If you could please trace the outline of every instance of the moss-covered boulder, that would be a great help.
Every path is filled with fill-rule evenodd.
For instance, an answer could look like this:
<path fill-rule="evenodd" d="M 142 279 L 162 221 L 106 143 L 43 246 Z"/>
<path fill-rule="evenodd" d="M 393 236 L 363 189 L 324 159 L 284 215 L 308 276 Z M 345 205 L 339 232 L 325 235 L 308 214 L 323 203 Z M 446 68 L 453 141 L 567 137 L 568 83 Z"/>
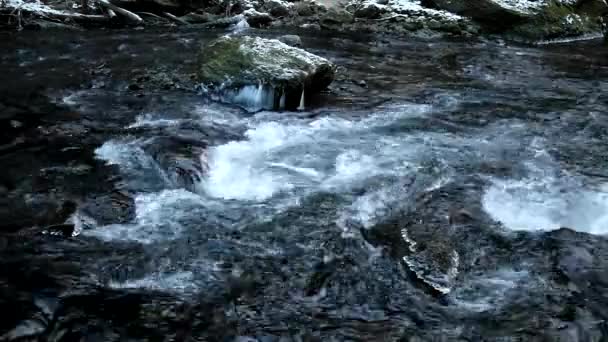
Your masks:
<path fill-rule="evenodd" d="M 481 22 L 491 23 L 494 25 L 502 27 L 512 25 L 523 21 L 535 15 L 535 11 L 538 6 L 539 2 L 522 1 L 512 0 L 425 0 L 424 4 L 454 13 L 472 18 Z"/>
<path fill-rule="evenodd" d="M 588 12 L 589 7 L 583 6 L 578 6 L 576 3 L 564 1 L 550 0 L 537 10 L 535 16 L 523 23 L 512 28 L 509 32 L 512 35 L 535 41 L 542 40 L 547 40 L 579 36 L 601 32 L 601 13 Z M 581 0 L 578 4 L 582 4 Z"/>
<path fill-rule="evenodd" d="M 468 16 L 483 24 L 486 30 L 494 32 L 505 32 L 514 37 L 529 40 L 543 40 L 577 36 L 600 32 L 601 28 L 601 18 L 608 6 L 604 0 L 539 0 L 535 1 L 525 0 L 424 0 L 426 4 L 462 15 Z"/>
<path fill-rule="evenodd" d="M 294 109 L 303 106 L 305 99 L 304 93 L 308 97 L 323 90 L 333 81 L 335 73 L 335 66 L 326 59 L 315 55 L 299 48 L 290 46 L 278 40 L 265 39 L 257 37 L 239 36 L 224 36 L 202 47 L 199 56 L 198 79 L 205 87 L 224 93 L 228 99 L 254 109 Z"/>

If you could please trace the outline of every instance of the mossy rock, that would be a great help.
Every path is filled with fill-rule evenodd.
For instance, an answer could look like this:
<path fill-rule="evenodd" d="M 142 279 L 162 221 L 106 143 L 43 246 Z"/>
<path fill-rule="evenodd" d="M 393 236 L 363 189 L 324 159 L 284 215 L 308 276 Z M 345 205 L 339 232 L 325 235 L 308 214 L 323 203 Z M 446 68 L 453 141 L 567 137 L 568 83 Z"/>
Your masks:
<path fill-rule="evenodd" d="M 600 17 L 578 12 L 576 7 L 562 4 L 555 1 L 551 1 L 539 11 L 537 15 L 530 21 L 515 27 L 508 33 L 529 40 L 536 41 L 579 36 L 592 33 L 596 33 L 601 31 L 601 26 Z"/>
<path fill-rule="evenodd" d="M 505 6 L 499 2 L 492 0 L 426 0 L 424 4 L 434 7 L 471 18 L 479 22 L 490 24 L 498 30 L 505 27 L 510 27 L 515 24 L 523 22 L 534 16 L 534 12 L 533 8 Z"/>
<path fill-rule="evenodd" d="M 286 95 L 289 103 L 299 103 L 300 97 L 304 90 L 309 95 L 323 90 L 333 81 L 335 74 L 335 66 L 326 59 L 315 55 L 299 48 L 287 45 L 278 40 L 265 39 L 257 37 L 239 36 L 224 36 L 202 47 L 199 56 L 198 79 L 203 85 L 218 89 L 234 90 L 249 86 L 261 86 L 271 88 L 277 96 Z"/>

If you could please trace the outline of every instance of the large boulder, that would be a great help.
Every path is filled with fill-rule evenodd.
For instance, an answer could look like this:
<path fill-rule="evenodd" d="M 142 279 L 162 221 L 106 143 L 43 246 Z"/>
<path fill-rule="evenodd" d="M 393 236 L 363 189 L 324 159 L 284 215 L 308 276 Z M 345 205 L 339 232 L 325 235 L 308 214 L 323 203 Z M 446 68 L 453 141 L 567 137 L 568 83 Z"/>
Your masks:
<path fill-rule="evenodd" d="M 257 37 L 239 36 L 224 36 L 202 47 L 198 69 L 198 80 L 206 87 L 222 93 L 225 98 L 254 110 L 265 109 L 296 109 L 304 104 L 305 98 L 324 89 L 333 81 L 335 73 L 335 66 L 325 58 L 320 57 L 296 47 L 292 47 L 278 40 L 265 39 Z"/>
<path fill-rule="evenodd" d="M 254 9 L 250 9 L 243 12 L 243 14 L 246 19 L 248 24 L 252 27 L 260 28 L 261 27 L 265 27 L 269 25 L 274 19 L 270 14 L 263 12 L 259 12 Z"/>
<path fill-rule="evenodd" d="M 535 1 L 523 0 L 424 0 L 425 5 L 437 8 L 470 17 L 479 22 L 485 24 L 486 29 L 493 31 L 505 31 L 516 36 L 532 40 L 550 39 L 582 35 L 600 31 L 600 18 L 606 9 L 606 2 L 602 0 L 539 0 Z"/>
<path fill-rule="evenodd" d="M 351 24 L 355 21 L 354 15 L 344 9 L 331 7 L 327 12 L 320 17 L 320 26 L 325 29 L 334 30 L 343 30 L 347 26 Z"/>
<path fill-rule="evenodd" d="M 587 2 L 579 1 L 580 6 L 576 5 L 574 0 L 563 0 L 561 1 L 548 1 L 536 11 L 536 15 L 520 25 L 515 26 L 510 32 L 514 34 L 534 41 L 539 40 L 545 40 L 558 39 L 568 37 L 572 37 L 601 32 L 601 11 L 589 11 L 590 7 L 586 6 L 585 4 L 592 6 L 591 1 Z"/>
<path fill-rule="evenodd" d="M 272 16 L 277 17 L 284 17 L 289 16 L 290 12 L 292 7 L 293 9 L 293 4 L 291 3 L 279 0 L 268 0 L 264 2 L 264 6 Z"/>
<path fill-rule="evenodd" d="M 589 15 L 597 15 L 604 16 L 608 14 L 608 2 L 605 0 L 578 0 L 576 4 L 576 8 L 579 13 L 583 13 Z"/>
<path fill-rule="evenodd" d="M 534 16 L 536 10 L 542 1 L 535 2 L 511 0 L 425 0 L 424 4 L 428 5 L 457 14 L 466 16 L 481 21 L 488 22 L 492 22 L 496 25 L 510 25 Z"/>

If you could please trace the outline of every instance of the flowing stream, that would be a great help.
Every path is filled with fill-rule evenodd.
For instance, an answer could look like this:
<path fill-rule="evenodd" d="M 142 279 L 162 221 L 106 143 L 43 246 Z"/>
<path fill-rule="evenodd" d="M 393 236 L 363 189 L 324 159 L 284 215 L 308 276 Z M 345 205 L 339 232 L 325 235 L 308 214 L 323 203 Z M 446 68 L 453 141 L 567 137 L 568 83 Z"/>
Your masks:
<path fill-rule="evenodd" d="M 79 207 L 72 218 L 83 245 L 66 245 L 60 253 L 79 259 L 78 266 L 102 288 L 130 293 L 162 293 L 187 303 L 222 292 L 235 279 L 254 279 L 254 291 L 226 304 L 223 324 L 238 341 L 273 341 L 286 336 L 324 340 L 469 340 L 509 338 L 598 341 L 608 336 L 607 290 L 608 217 L 608 50 L 599 40 L 538 47 L 506 45 L 487 41 L 369 41 L 364 38 L 302 36 L 306 48 L 339 64 L 342 73 L 329 92 L 310 100 L 301 112 L 249 111 L 196 94 L 177 90 L 143 90 L 144 97 L 124 91 L 133 70 L 192 66 L 198 43 L 211 38 L 190 31 L 157 36 L 144 34 L 55 37 L 46 45 L 34 45 L 32 35 L 10 39 L 22 47 L 12 54 L 3 53 L 0 68 L 10 74 L 22 73 L 26 85 L 49 78 L 49 92 L 61 104 L 86 114 L 91 122 L 107 128 L 94 151 L 95 159 L 116 169 L 121 178 L 116 186 L 134 198 L 134 217 L 124 222 L 103 222 L 90 207 Z M 90 76 L 70 75 L 69 68 L 101 65 L 112 73 Z M 242 103 L 260 104 L 259 88 L 239 94 Z M 75 85 L 91 76 L 94 84 L 86 89 Z M 574 305 L 573 317 L 562 314 Z M 162 307 L 152 298 L 149 305 Z M 208 328 L 199 334 L 212 334 Z"/>

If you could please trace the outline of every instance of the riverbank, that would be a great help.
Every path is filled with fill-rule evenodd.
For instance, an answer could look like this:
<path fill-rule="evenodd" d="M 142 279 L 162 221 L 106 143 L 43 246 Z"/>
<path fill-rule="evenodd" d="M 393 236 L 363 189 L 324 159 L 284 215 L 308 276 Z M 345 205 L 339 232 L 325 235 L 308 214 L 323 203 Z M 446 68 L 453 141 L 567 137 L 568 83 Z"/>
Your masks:
<path fill-rule="evenodd" d="M 570 39 L 601 35 L 608 6 L 604 0 L 591 0 L 499 1 L 495 0 L 459 1 L 417 0 L 317 1 L 313 0 L 295 1 L 271 0 L 200 1 L 160 0 L 119 0 L 47 1 L 43 3 L 36 0 L 4 0 L 0 5 L 0 24 L 9 29 L 44 29 L 53 28 L 76 29 L 100 27 L 106 28 L 129 27 L 135 28 L 184 26 L 203 30 L 214 29 L 273 28 L 300 29 L 400 37 L 410 36 L 432 38 L 449 36 L 468 37 L 483 35 L 497 35 L 502 38 L 530 42 Z"/>

